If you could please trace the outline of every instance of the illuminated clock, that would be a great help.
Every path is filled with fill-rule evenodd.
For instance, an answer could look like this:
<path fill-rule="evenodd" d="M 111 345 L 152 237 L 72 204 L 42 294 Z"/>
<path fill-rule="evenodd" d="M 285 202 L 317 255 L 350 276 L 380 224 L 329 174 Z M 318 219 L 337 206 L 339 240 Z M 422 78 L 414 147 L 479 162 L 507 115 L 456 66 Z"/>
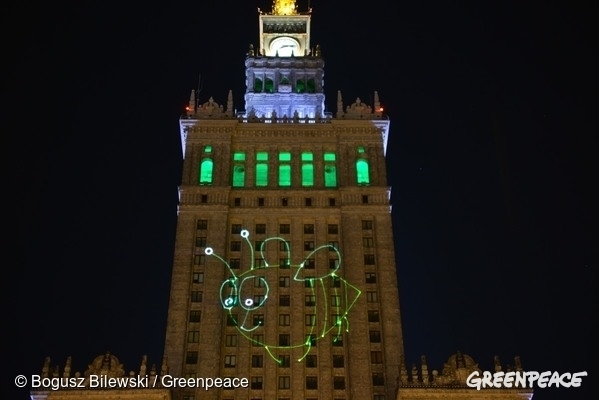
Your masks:
<path fill-rule="evenodd" d="M 277 55 L 281 57 L 288 57 L 293 55 L 300 56 L 299 49 L 300 51 L 300 46 L 298 41 L 291 37 L 279 37 L 271 41 L 270 46 L 270 52 L 273 57 Z"/>

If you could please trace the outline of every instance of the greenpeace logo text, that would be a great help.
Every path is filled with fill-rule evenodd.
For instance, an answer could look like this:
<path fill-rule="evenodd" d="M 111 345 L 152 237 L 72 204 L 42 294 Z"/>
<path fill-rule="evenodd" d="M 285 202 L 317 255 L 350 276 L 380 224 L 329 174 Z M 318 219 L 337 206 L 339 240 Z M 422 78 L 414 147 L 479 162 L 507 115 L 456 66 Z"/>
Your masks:
<path fill-rule="evenodd" d="M 582 382 L 582 377 L 587 375 L 586 371 L 571 373 L 567 372 L 562 374 L 558 372 L 546 371 L 540 373 L 536 371 L 498 372 L 492 373 L 488 371 L 484 371 L 481 376 L 481 372 L 475 371 L 468 376 L 466 382 L 467 386 L 474 388 L 478 390 L 486 388 L 533 388 L 535 384 L 538 388 L 553 387 L 562 387 L 567 388 L 580 386 Z"/>

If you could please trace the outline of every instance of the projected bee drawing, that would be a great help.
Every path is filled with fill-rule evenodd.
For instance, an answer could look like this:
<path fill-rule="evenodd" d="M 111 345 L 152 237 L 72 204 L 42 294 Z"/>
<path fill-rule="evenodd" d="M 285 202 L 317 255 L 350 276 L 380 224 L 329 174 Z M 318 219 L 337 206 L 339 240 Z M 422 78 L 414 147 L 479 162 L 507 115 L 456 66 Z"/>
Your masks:
<path fill-rule="evenodd" d="M 281 362 L 276 353 L 284 349 L 296 349 L 300 351 L 296 361 L 302 361 L 317 341 L 330 335 L 335 340 L 345 331 L 349 331 L 349 312 L 361 294 L 359 289 L 338 275 L 342 262 L 341 254 L 335 246 L 329 244 L 318 247 L 308 253 L 299 264 L 293 264 L 289 242 L 280 237 L 270 237 L 261 242 L 256 250 L 249 239 L 249 230 L 241 230 L 240 235 L 245 242 L 250 253 L 250 268 L 241 268 L 236 271 L 224 258 L 214 252 L 212 247 L 205 248 L 205 255 L 218 258 L 228 269 L 229 277 L 222 282 L 219 292 L 221 305 L 227 313 L 227 317 L 243 337 L 264 348 L 275 361 Z M 308 328 L 307 335 L 299 340 L 280 341 L 272 343 L 264 339 L 264 335 L 255 335 L 259 328 L 265 325 L 264 313 L 268 301 L 273 301 L 268 296 L 275 288 L 287 285 L 303 285 L 305 298 L 296 301 L 305 301 L 305 305 L 310 307 L 314 314 L 296 313 L 284 314 L 285 320 L 272 321 L 273 324 L 282 325 L 302 324 Z M 330 264 L 328 269 L 315 277 L 308 274 L 316 272 L 311 263 L 318 252 L 335 253 L 334 264 Z M 276 263 L 270 263 L 266 255 L 268 246 L 278 245 L 278 254 L 286 254 L 286 259 L 279 258 Z M 290 269 L 290 274 L 278 274 L 278 269 Z M 260 265 L 256 265 L 255 252 L 259 254 Z M 271 281 L 279 278 L 279 282 Z"/>

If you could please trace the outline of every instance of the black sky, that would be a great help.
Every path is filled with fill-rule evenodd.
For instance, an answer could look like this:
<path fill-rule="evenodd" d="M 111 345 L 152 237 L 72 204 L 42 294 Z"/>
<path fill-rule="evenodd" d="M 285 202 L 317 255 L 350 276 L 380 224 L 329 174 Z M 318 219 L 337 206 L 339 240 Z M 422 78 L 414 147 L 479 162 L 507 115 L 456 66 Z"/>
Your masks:
<path fill-rule="evenodd" d="M 597 218 L 597 71 L 596 14 L 589 5 L 506 1 L 470 2 L 380 2 L 353 7 L 345 1 L 313 0 L 312 43 L 321 45 L 325 62 L 325 90 L 327 111 L 335 111 L 337 90 L 341 90 L 346 106 L 359 97 L 368 104 L 375 89 L 391 120 L 388 159 L 405 346 L 409 365 L 427 354 L 431 369 L 440 369 L 448 356 L 458 350 L 471 354 L 484 370 L 491 369 L 494 354 L 508 364 L 519 354 L 526 370 L 572 372 L 589 371 L 581 389 L 537 390 L 535 399 L 586 399 L 597 380 L 592 363 L 596 352 L 598 233 Z M 4 302 L 6 313 L 8 379 L 3 386 L 13 399 L 27 399 L 27 390 L 14 390 L 14 375 L 39 373 L 45 356 L 62 365 L 67 356 L 73 356 L 74 369 L 84 371 L 95 356 L 110 349 L 131 370 L 138 370 L 142 354 L 159 364 L 162 356 L 176 218 L 176 205 L 181 163 L 178 120 L 201 75 L 201 99 L 225 103 L 228 90 L 232 89 L 237 110 L 244 109 L 244 57 L 250 43 L 258 44 L 257 6 L 270 11 L 270 0 L 225 2 L 176 2 L 136 7 L 93 2 L 71 6 L 25 2 L 6 7 L 2 14 L 4 124 L 3 135 L 6 213 Z M 298 1 L 301 11 L 308 1 Z"/>

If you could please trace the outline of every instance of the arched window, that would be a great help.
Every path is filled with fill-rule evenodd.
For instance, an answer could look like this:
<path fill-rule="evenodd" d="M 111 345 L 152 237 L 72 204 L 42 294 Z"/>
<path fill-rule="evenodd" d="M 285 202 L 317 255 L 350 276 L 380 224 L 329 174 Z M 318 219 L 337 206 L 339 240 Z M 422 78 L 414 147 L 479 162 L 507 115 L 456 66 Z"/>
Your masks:
<path fill-rule="evenodd" d="M 199 185 L 208 185 L 212 184 L 213 178 L 213 162 L 211 158 L 206 158 L 201 161 L 200 167 L 199 180 Z"/>
<path fill-rule="evenodd" d="M 301 156 L 302 162 L 302 186 L 306 187 L 307 186 L 314 186 L 314 173 L 313 156 L 313 152 L 303 152 Z"/>
<path fill-rule="evenodd" d="M 303 79 L 298 79 L 296 82 L 296 92 L 299 93 L 304 93 L 306 89 L 305 84 L 305 80 Z"/>
<path fill-rule="evenodd" d="M 326 152 L 323 157 L 325 162 L 324 169 L 324 181 L 325 187 L 337 187 L 336 164 L 336 154 L 332 152 Z"/>
<path fill-rule="evenodd" d="M 255 78 L 254 81 L 254 92 L 255 92 L 259 93 L 263 91 L 263 83 L 261 79 L 259 78 Z"/>
<path fill-rule="evenodd" d="M 310 93 L 315 93 L 316 91 L 316 83 L 314 78 L 310 78 L 307 82 L 307 92 Z"/>
<path fill-rule="evenodd" d="M 364 159 L 359 159 L 356 163 L 357 184 L 360 185 L 369 185 L 370 183 L 369 172 L 369 168 L 368 161 Z"/>
<path fill-rule="evenodd" d="M 245 152 L 235 152 L 233 156 L 234 164 L 233 163 L 232 186 L 235 187 L 245 187 Z"/>
<path fill-rule="evenodd" d="M 272 79 L 268 78 L 266 78 L 264 84 L 264 92 L 269 93 L 273 93 L 274 91 L 274 83 Z"/>

